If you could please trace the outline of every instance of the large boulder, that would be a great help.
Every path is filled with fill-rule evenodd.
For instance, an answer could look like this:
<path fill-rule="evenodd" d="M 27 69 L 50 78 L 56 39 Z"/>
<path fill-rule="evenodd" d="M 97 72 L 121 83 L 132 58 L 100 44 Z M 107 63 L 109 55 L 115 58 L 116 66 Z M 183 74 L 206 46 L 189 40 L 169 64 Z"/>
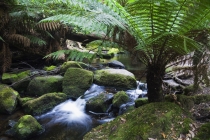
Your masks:
<path fill-rule="evenodd" d="M 12 88 L 20 93 L 20 94 L 25 92 L 25 90 L 26 90 L 29 83 L 31 79 L 30 77 L 31 71 L 29 70 L 25 71 L 23 71 L 15 73 L 3 73 L 2 78 L 2 83 L 5 84 L 12 85 Z"/>
<path fill-rule="evenodd" d="M 8 86 L 6 85 L 1 85 L 0 83 L 0 113 L 2 113 L 11 114 L 16 108 L 18 99 L 19 93 Z"/>
<path fill-rule="evenodd" d="M 14 136 L 16 139 L 21 140 L 26 140 L 39 134 L 43 132 L 43 130 L 42 126 L 38 123 L 36 119 L 30 115 L 24 115 L 26 116 L 22 116 L 14 126 L 9 130 L 6 132 Z"/>
<path fill-rule="evenodd" d="M 69 68 L 64 75 L 63 84 L 63 92 L 67 94 L 70 97 L 77 98 L 85 93 L 85 91 L 89 89 L 92 84 L 93 80 L 93 72 L 84 69 L 76 68 Z"/>
<path fill-rule="evenodd" d="M 166 102 L 159 102 L 155 103 L 150 103 L 135 109 L 129 112 L 119 116 L 112 121 L 99 126 L 93 129 L 84 136 L 83 140 L 88 140 L 92 139 L 103 140 L 107 139 L 110 140 L 141 140 L 156 139 L 160 140 L 165 139 L 171 140 L 180 138 L 180 134 L 187 134 L 191 128 L 190 125 L 193 121 L 190 117 L 188 111 L 184 110 L 178 105 L 174 103 Z"/>
<path fill-rule="evenodd" d="M 108 108 L 111 103 L 113 96 L 113 94 L 108 94 L 104 92 L 103 92 L 98 95 L 88 100 L 86 104 L 86 110 L 98 113 L 104 113 L 106 112 Z"/>
<path fill-rule="evenodd" d="M 112 86 L 121 89 L 135 89 L 137 85 L 135 77 L 132 73 L 124 69 L 105 69 L 101 70 L 97 70 L 95 73 L 94 78 L 94 83 L 99 84 L 97 85 Z"/>
<path fill-rule="evenodd" d="M 127 103 L 129 99 L 129 97 L 124 91 L 120 91 L 116 93 L 113 98 L 113 106 L 116 107 L 120 108 L 121 105 Z"/>
<path fill-rule="evenodd" d="M 30 96 L 40 96 L 47 93 L 56 92 L 61 92 L 62 90 L 62 83 L 63 77 L 58 75 L 54 76 L 42 76 L 36 77 L 30 81 L 29 85 L 28 86 L 26 94 Z"/>
<path fill-rule="evenodd" d="M 48 93 L 46 94 L 41 96 L 35 99 L 34 99 L 27 101 L 24 105 L 23 103 L 23 108 L 25 112 L 25 113 L 33 115 L 39 115 L 45 113 L 53 108 L 57 105 L 66 100 L 67 100 L 67 98 L 66 94 L 62 93 Z"/>

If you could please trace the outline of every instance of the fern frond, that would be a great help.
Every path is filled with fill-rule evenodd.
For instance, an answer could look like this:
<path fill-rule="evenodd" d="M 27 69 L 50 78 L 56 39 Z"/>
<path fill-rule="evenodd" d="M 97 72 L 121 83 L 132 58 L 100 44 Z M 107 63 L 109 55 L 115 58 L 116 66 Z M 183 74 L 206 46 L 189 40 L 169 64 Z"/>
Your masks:
<path fill-rule="evenodd" d="M 24 47 L 30 46 L 30 39 L 22 35 L 18 34 L 12 34 L 8 36 L 9 41 L 10 41 L 14 43 L 19 43 L 23 45 L 24 45 Z"/>
<path fill-rule="evenodd" d="M 81 52 L 77 50 L 61 50 L 57 51 L 47 55 L 48 56 L 43 57 L 46 59 L 47 58 L 51 58 L 55 60 L 63 59 L 70 60 L 81 61 L 86 58 L 86 59 L 90 60 L 94 59 L 92 58 L 95 57 L 95 54 L 87 52 Z"/>
<path fill-rule="evenodd" d="M 47 44 L 48 43 L 44 40 L 36 36 L 30 35 L 25 35 L 26 37 L 30 39 L 30 43 L 35 44 L 39 45 L 37 46 L 42 46 Z"/>
<path fill-rule="evenodd" d="M 45 22 L 41 23 L 38 23 L 37 26 L 39 29 L 47 31 L 51 31 L 58 30 L 61 26 L 62 25 L 58 22 Z"/>

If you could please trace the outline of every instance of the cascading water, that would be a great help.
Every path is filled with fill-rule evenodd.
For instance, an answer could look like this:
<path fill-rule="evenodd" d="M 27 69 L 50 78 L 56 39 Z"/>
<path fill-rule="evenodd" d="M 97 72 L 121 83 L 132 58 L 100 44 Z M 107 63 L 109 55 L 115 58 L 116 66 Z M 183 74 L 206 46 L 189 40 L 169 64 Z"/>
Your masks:
<path fill-rule="evenodd" d="M 85 92 L 83 96 L 74 101 L 70 99 L 56 106 L 54 109 L 47 113 L 39 116 L 36 116 L 37 120 L 44 126 L 45 130 L 45 132 L 39 136 L 31 140 L 37 140 L 35 139 L 44 140 L 49 140 L 53 139 L 60 140 L 82 140 L 84 135 L 85 134 L 93 128 L 96 125 L 93 123 L 99 124 L 97 125 L 108 122 L 114 119 L 114 117 L 113 116 L 109 116 L 103 119 L 98 120 L 95 122 L 93 122 L 93 120 L 90 116 L 85 113 L 86 100 L 87 101 L 105 91 L 105 87 L 103 86 L 99 86 L 95 84 L 93 84 L 90 88 L 90 89 Z M 146 93 L 146 86 L 142 83 L 137 81 L 137 88 L 134 90 L 127 90 L 126 92 L 129 96 L 129 100 L 130 101 L 125 104 L 121 105 L 120 109 L 118 114 L 120 115 L 124 113 L 128 107 L 133 106 L 135 105 L 134 101 L 141 96 L 142 97 L 144 97 Z M 100 113 L 103 114 L 107 114 L 105 113 Z M 96 121 L 96 119 L 94 119 L 94 121 Z"/>
<path fill-rule="evenodd" d="M 45 127 L 45 131 L 38 139 L 42 140 L 43 139 L 49 138 L 53 139 L 54 138 L 64 140 L 82 140 L 83 135 L 87 132 L 92 128 L 92 121 L 91 117 L 86 114 L 85 113 L 85 106 L 86 102 L 85 99 L 78 98 L 76 101 L 68 100 L 62 103 L 57 106 L 51 111 L 45 114 L 36 117 L 39 122 Z"/>

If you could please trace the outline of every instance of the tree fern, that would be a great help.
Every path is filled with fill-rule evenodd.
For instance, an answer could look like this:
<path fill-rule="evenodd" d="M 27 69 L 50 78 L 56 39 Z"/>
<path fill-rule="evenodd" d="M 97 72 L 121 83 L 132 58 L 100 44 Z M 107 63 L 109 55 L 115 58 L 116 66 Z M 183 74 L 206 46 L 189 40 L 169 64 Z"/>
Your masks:
<path fill-rule="evenodd" d="M 87 52 L 83 52 L 76 50 L 60 50 L 55 52 L 48 54 L 50 55 L 48 55 L 43 58 L 51 58 L 57 60 L 61 59 L 63 60 L 67 60 L 65 61 L 70 60 L 81 61 L 85 59 L 89 60 L 90 61 L 96 56 L 94 55 L 96 54 Z"/>

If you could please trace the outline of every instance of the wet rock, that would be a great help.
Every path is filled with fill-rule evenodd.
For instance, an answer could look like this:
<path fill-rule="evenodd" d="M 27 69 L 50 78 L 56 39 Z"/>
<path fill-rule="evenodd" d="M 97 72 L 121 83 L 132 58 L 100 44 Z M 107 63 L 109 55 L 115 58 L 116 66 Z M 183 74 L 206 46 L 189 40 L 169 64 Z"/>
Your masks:
<path fill-rule="evenodd" d="M 125 69 L 124 63 L 123 65 L 121 62 L 120 62 L 116 60 L 112 60 L 114 61 L 109 62 L 107 65 L 112 68 L 114 68 Z"/>
<path fill-rule="evenodd" d="M 9 86 L 0 84 L 0 113 L 4 113 L 9 114 L 13 113 L 16 108 L 18 99 L 19 93 L 10 87 Z"/>
<path fill-rule="evenodd" d="M 120 91 L 116 93 L 113 98 L 113 106 L 116 107 L 120 108 L 121 105 L 128 102 L 129 98 L 129 97 L 124 91 Z"/>
<path fill-rule="evenodd" d="M 26 92 L 24 91 L 26 90 L 29 83 L 31 79 L 30 77 L 31 71 L 29 70 L 26 71 L 19 72 L 7 73 L 3 73 L 2 78 L 2 83 L 5 84 L 12 85 L 12 88 L 20 93 Z"/>
<path fill-rule="evenodd" d="M 86 110 L 98 113 L 104 113 L 106 112 L 108 108 L 111 103 L 113 96 L 113 94 L 108 94 L 104 92 L 102 93 L 101 93 L 98 95 L 88 100 L 86 104 Z"/>
<path fill-rule="evenodd" d="M 70 97 L 77 98 L 85 93 L 85 91 L 89 89 L 91 87 L 93 80 L 93 72 L 84 69 L 76 68 L 69 68 L 66 72 L 64 76 L 63 82 L 62 87 L 63 85 L 63 92 L 67 94 Z"/>
<path fill-rule="evenodd" d="M 41 96 L 35 99 L 27 101 L 23 106 L 24 111 L 28 114 L 35 115 L 39 115 L 43 113 L 45 113 L 60 103 L 65 101 L 67 99 L 67 95 L 63 93 L 48 93 L 46 94 Z"/>
<path fill-rule="evenodd" d="M 40 96 L 47 93 L 56 92 L 61 92 L 62 90 L 62 83 L 63 77 L 61 76 L 58 75 L 54 76 L 40 76 L 36 77 L 30 81 L 30 82 L 27 89 L 26 95 L 33 96 Z"/>
<path fill-rule="evenodd" d="M 102 69 L 104 70 L 99 70 L 95 71 L 94 79 L 94 83 L 98 84 L 99 85 L 110 86 L 120 89 L 135 89 L 137 85 L 135 77 L 132 73 L 126 70 L 122 69 Z"/>
<path fill-rule="evenodd" d="M 26 116 L 22 116 L 15 125 L 11 129 L 6 132 L 8 135 L 12 135 L 13 136 L 19 140 L 25 140 L 29 139 L 29 138 L 37 135 L 38 134 L 42 133 L 43 131 L 43 130 L 42 126 L 38 123 L 36 119 L 30 115 L 24 115 Z"/>

